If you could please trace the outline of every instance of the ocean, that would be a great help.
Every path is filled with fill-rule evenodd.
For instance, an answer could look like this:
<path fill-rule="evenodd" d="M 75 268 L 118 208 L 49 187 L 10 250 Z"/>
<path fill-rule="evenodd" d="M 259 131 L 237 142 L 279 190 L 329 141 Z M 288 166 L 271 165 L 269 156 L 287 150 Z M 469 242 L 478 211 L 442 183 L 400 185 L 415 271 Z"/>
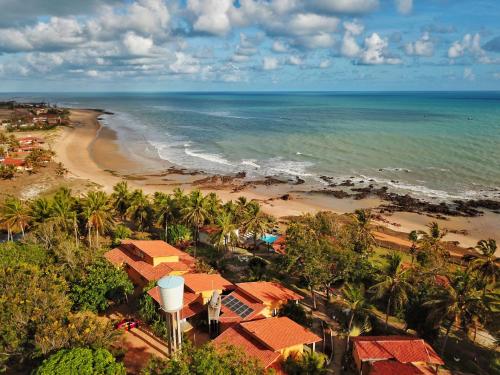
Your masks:
<path fill-rule="evenodd" d="M 30 100 L 47 100 L 65 106 L 89 108 L 102 108 L 115 114 L 102 116 L 104 124 L 117 132 L 121 147 L 127 152 L 160 158 L 182 167 L 221 174 L 245 171 L 250 179 L 269 175 L 303 179 L 321 185 L 327 184 L 322 176 L 331 177 L 332 183 L 350 179 L 357 183 L 384 185 L 398 193 L 410 193 L 416 197 L 446 200 L 466 198 L 500 198 L 500 92 L 446 92 L 342 93 L 338 92 L 232 93 L 138 93 L 4 94 L 0 97 Z"/>

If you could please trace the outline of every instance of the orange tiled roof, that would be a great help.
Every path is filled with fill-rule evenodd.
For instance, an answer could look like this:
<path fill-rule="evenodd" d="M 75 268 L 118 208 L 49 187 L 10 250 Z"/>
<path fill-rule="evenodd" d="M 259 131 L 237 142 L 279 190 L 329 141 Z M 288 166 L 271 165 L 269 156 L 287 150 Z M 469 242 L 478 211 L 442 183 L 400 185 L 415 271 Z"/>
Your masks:
<path fill-rule="evenodd" d="M 235 323 L 243 321 L 248 321 L 256 318 L 266 307 L 265 305 L 248 297 L 248 296 L 237 289 L 228 295 L 232 296 L 249 307 L 254 311 L 244 319 L 225 306 L 223 303 L 221 306 L 221 311 L 220 322 L 225 323 Z"/>
<path fill-rule="evenodd" d="M 386 360 L 393 359 L 401 363 L 422 362 L 442 365 L 444 363 L 431 346 L 422 339 L 402 336 L 362 336 L 353 338 L 354 345 L 353 349 L 357 354 L 361 361 L 367 361 Z"/>
<path fill-rule="evenodd" d="M 25 161 L 21 159 L 11 158 L 7 157 L 3 160 L 3 164 L 6 165 L 19 166 L 23 166 L 25 163 Z"/>
<path fill-rule="evenodd" d="M 275 317 L 264 319 L 240 323 L 240 326 L 247 332 L 269 348 L 275 351 L 302 344 L 309 344 L 321 341 L 321 338 L 287 317 Z"/>
<path fill-rule="evenodd" d="M 181 257 L 190 256 L 184 252 L 178 249 L 163 241 L 159 240 L 124 240 L 121 244 L 126 246 L 131 245 L 135 247 L 152 258 L 159 257 L 177 256 Z"/>
<path fill-rule="evenodd" d="M 275 282 L 269 282 L 260 281 L 256 282 L 239 283 L 236 285 L 239 289 L 256 300 L 262 303 L 271 303 L 276 301 L 280 301 L 297 300 L 303 299 L 303 297 L 292 291 L 286 288 L 280 284 Z"/>
<path fill-rule="evenodd" d="M 234 289 L 234 285 L 229 281 L 225 279 L 219 274 L 197 273 L 192 273 L 183 275 L 185 286 L 193 292 L 197 293 L 205 291 L 216 290 L 223 290 Z"/>
<path fill-rule="evenodd" d="M 257 359 L 265 369 L 267 368 L 277 361 L 280 356 L 280 353 L 273 351 L 255 339 L 242 328 L 241 326 L 237 325 L 226 330 L 212 341 L 216 345 L 226 344 L 242 348 L 247 355 Z"/>
<path fill-rule="evenodd" d="M 183 308 L 181 311 L 181 319 L 185 319 L 193 316 L 201 312 L 205 308 L 202 304 L 196 301 L 198 297 L 196 294 L 188 292 L 184 292 L 183 304 Z M 159 292 L 159 287 L 157 286 L 148 291 L 148 294 L 159 304 L 161 304 Z"/>
<path fill-rule="evenodd" d="M 377 361 L 372 364 L 368 373 L 370 375 L 420 375 L 425 374 L 419 368 L 410 363 L 402 363 L 394 361 Z"/>
<path fill-rule="evenodd" d="M 147 280 L 150 281 L 158 280 L 162 277 L 176 271 L 186 272 L 192 269 L 192 263 L 190 259 L 185 260 L 180 258 L 180 262 L 175 262 L 161 263 L 155 267 L 151 264 L 146 262 L 137 256 L 126 250 L 126 247 L 119 247 L 109 251 L 104 254 L 107 260 L 117 266 L 126 265 L 133 269 Z"/>

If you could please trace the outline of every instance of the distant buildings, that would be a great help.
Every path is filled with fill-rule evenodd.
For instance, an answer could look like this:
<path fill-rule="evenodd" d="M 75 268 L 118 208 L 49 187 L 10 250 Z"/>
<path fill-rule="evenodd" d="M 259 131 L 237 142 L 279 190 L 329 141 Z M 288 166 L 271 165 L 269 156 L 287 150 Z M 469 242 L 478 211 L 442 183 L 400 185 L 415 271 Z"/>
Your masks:
<path fill-rule="evenodd" d="M 439 366 L 444 364 L 443 360 L 436 353 L 431 346 L 422 339 L 403 336 L 362 336 L 353 338 L 353 359 L 359 374 L 368 375 L 388 375 L 399 374 L 403 375 L 436 374 Z"/>

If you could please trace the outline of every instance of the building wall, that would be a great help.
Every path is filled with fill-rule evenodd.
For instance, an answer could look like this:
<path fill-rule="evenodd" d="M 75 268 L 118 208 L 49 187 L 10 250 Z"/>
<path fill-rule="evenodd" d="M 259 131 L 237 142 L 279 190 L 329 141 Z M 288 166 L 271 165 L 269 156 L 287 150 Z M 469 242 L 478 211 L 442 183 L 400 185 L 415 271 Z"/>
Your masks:
<path fill-rule="evenodd" d="M 179 262 L 179 257 L 177 256 L 169 256 L 165 257 L 156 257 L 154 258 L 146 257 L 150 259 L 151 260 L 147 262 L 154 265 L 152 266 L 156 266 L 162 263 L 174 263 Z"/>
<path fill-rule="evenodd" d="M 285 348 L 279 351 L 282 355 L 285 359 L 286 358 L 292 353 L 298 353 L 302 354 L 304 350 L 304 346 L 303 344 L 299 344 L 291 347 Z"/>

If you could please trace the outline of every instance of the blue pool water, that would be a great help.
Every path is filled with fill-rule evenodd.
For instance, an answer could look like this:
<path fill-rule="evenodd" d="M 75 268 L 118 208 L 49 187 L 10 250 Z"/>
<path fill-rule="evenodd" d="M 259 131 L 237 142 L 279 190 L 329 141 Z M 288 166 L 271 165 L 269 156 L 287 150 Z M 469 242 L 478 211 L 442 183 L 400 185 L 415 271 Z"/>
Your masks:
<path fill-rule="evenodd" d="M 278 236 L 277 235 L 267 234 L 263 236 L 262 235 L 261 240 L 267 243 L 268 244 L 273 244 L 278 238 Z"/>

